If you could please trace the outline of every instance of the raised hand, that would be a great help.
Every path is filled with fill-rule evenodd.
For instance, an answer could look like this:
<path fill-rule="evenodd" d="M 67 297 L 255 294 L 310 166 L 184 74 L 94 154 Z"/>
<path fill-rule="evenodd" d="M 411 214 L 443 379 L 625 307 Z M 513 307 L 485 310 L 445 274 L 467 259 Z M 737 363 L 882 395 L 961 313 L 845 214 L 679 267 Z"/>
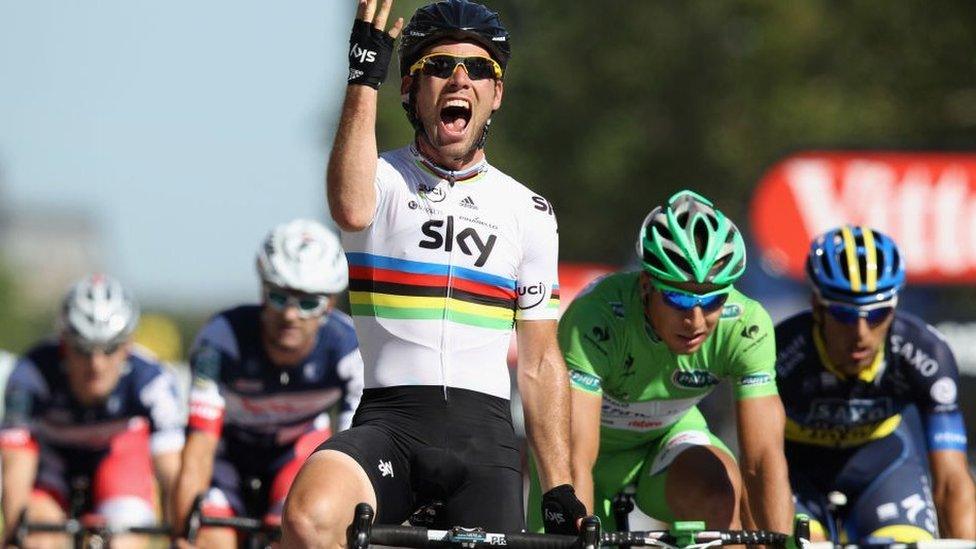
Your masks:
<path fill-rule="evenodd" d="M 350 39 L 348 85 L 364 85 L 377 89 L 385 81 L 393 51 L 395 38 L 400 34 L 403 26 L 403 19 L 398 17 L 389 31 L 385 30 L 393 0 L 360 0 Z"/>

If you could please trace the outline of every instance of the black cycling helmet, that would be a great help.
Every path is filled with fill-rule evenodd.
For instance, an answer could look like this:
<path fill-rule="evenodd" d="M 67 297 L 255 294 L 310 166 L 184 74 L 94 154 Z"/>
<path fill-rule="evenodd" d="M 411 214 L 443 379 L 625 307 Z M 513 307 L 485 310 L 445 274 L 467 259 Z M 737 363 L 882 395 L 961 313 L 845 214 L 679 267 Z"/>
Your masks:
<path fill-rule="evenodd" d="M 414 14 L 403 30 L 399 51 L 400 75 L 405 77 L 410 66 L 420 58 L 428 47 L 443 39 L 471 40 L 485 48 L 493 59 L 498 62 L 504 71 L 511 54 L 508 32 L 501 23 L 497 13 L 478 3 L 467 0 L 442 0 L 420 8 Z"/>

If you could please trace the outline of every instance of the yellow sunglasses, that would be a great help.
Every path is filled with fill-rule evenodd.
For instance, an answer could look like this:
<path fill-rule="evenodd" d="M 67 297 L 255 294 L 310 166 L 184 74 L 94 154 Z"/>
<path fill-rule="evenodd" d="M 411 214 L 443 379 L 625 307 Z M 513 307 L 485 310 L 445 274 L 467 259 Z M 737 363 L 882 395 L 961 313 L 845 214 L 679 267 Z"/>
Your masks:
<path fill-rule="evenodd" d="M 412 75 L 419 71 L 426 76 L 433 76 L 439 78 L 449 78 L 454 72 L 458 65 L 463 65 L 468 76 L 471 80 L 478 80 L 492 78 L 498 79 L 502 78 L 503 70 L 497 62 L 489 57 L 479 56 L 456 56 L 444 53 L 433 53 L 423 57 L 410 66 L 408 73 Z"/>

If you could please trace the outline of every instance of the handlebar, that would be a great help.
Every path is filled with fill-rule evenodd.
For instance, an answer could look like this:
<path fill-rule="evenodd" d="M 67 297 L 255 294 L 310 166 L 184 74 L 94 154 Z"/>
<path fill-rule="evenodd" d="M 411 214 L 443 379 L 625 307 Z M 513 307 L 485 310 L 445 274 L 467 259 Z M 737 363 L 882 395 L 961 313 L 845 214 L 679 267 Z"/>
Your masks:
<path fill-rule="evenodd" d="M 455 527 L 450 530 L 435 530 L 422 527 L 378 525 L 372 525 L 374 511 L 367 503 L 360 503 L 356 507 L 354 520 L 350 528 L 349 544 L 351 549 L 368 549 L 370 544 L 406 547 L 411 547 L 416 549 L 453 547 L 459 545 L 470 549 L 479 545 L 505 546 L 509 549 L 596 549 L 601 545 L 599 520 L 594 517 L 587 517 L 581 525 L 579 536 L 552 535 L 527 533 L 507 534 L 486 532 L 480 528 Z"/>

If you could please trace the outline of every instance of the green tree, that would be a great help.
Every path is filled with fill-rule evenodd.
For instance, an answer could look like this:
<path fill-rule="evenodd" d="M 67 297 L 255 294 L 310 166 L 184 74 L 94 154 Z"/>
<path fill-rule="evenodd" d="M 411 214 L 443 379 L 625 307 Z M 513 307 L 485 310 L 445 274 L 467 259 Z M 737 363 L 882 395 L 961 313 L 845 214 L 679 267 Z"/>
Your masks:
<path fill-rule="evenodd" d="M 976 141 L 976 4 L 964 2 L 882 1 L 779 2 L 775 0 L 659 2 L 555 2 L 543 0 L 498 0 L 489 2 L 512 33 L 513 56 L 506 78 L 504 105 L 494 119 L 488 145 L 489 161 L 552 200 L 560 220 L 562 259 L 620 262 L 630 259 L 632 237 L 646 211 L 678 189 L 691 187 L 713 199 L 743 226 L 752 187 L 767 167 L 794 150 L 812 148 L 972 148 Z M 411 131 L 402 114 L 395 65 L 382 92 L 378 132 L 381 149 L 397 147 L 409 140 Z M 407 18 L 421 2 L 397 2 L 395 12 Z"/>

